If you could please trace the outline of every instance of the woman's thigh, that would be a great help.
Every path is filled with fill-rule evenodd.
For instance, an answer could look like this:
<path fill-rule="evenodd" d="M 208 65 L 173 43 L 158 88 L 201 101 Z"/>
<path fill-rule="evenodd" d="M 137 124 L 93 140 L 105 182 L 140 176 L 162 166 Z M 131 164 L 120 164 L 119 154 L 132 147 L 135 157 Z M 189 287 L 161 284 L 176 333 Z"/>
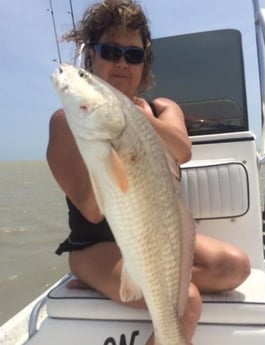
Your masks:
<path fill-rule="evenodd" d="M 84 249 L 70 252 L 69 257 L 69 263 L 72 273 L 78 277 L 82 282 L 106 295 L 112 299 L 117 300 L 118 299 L 118 287 L 119 285 L 122 262 L 120 251 L 117 245 L 113 242 L 102 242 Z"/>
<path fill-rule="evenodd" d="M 114 301 L 121 302 L 120 295 L 120 281 L 122 266 L 122 260 L 120 251 L 115 242 L 102 242 L 93 246 L 80 250 L 70 252 L 69 259 L 70 268 L 73 274 L 84 283 L 100 292 Z M 139 308 L 145 308 L 145 303 L 143 299 L 140 300 L 129 302 L 128 305 Z"/>

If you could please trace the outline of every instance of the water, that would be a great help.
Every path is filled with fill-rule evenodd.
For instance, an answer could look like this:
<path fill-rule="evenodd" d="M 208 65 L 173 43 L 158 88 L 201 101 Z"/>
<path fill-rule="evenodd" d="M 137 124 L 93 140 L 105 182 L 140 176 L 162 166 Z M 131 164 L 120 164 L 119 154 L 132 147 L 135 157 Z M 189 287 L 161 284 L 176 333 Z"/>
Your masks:
<path fill-rule="evenodd" d="M 67 222 L 67 213 L 64 196 L 55 182 L 45 161 L 23 161 L 21 162 L 0 162 L 0 325 L 29 303 L 68 271 L 67 254 L 59 257 L 53 253 L 57 246 L 69 233 Z"/>

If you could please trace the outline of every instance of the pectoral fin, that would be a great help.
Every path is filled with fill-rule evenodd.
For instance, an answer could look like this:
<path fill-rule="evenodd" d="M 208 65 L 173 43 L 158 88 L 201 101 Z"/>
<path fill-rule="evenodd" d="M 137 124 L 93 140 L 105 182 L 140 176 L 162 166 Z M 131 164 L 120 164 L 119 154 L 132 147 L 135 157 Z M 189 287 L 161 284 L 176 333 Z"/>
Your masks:
<path fill-rule="evenodd" d="M 116 151 L 112 148 L 110 151 L 106 165 L 109 174 L 114 183 L 118 186 L 121 191 L 125 193 L 128 191 L 128 181 L 127 177 L 126 168 L 123 162 L 120 158 Z"/>
<path fill-rule="evenodd" d="M 128 182 L 125 165 L 116 152 L 112 147 L 108 147 L 105 152 L 104 156 L 101 160 L 102 165 L 96 166 L 90 169 L 89 173 L 92 186 L 98 206 L 102 214 L 104 214 L 104 187 L 105 189 L 104 180 L 100 176 L 103 172 L 101 171 L 105 169 L 105 173 L 115 186 L 124 193 L 126 193 L 128 189 Z"/>

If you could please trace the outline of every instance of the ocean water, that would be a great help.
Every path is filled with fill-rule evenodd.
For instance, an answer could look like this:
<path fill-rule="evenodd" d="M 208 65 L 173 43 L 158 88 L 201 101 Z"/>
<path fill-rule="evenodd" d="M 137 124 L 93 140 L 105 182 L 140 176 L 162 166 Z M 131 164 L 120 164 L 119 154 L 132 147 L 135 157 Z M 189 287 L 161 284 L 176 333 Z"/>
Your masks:
<path fill-rule="evenodd" d="M 64 196 L 54 180 L 45 161 L 22 161 L 20 162 L 0 162 L 0 325 L 29 303 L 68 271 L 67 255 L 58 256 L 53 253 L 56 247 L 69 233 L 67 222 L 67 213 Z"/>

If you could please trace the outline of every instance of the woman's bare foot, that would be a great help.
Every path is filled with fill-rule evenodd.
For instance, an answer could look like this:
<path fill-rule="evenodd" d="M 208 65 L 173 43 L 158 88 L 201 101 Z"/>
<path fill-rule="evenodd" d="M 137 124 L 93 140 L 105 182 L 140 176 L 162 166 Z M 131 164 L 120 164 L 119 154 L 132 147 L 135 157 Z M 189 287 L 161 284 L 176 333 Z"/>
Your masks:
<path fill-rule="evenodd" d="M 66 284 L 67 288 L 72 289 L 87 289 L 91 288 L 87 284 L 83 282 L 79 279 L 75 279 L 77 278 L 71 280 Z"/>

